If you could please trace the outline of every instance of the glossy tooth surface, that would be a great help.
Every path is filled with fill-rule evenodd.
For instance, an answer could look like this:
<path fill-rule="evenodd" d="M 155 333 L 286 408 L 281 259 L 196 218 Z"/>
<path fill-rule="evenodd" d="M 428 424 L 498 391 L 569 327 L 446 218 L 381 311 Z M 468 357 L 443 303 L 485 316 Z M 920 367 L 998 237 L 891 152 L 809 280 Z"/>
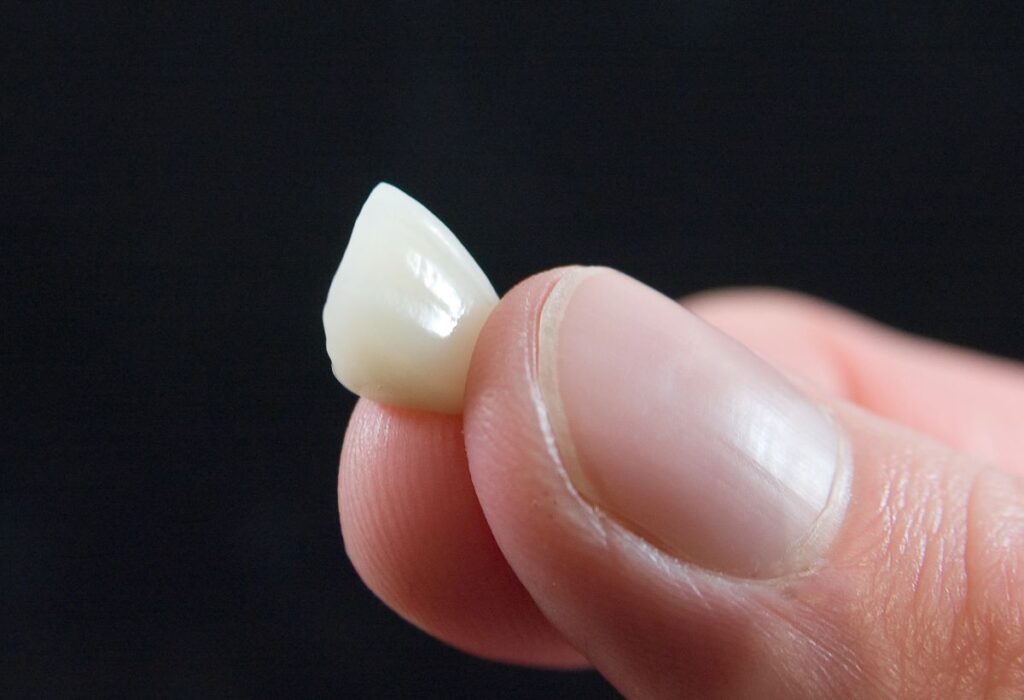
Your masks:
<path fill-rule="evenodd" d="M 349 391 L 381 403 L 455 414 L 461 410 L 467 373 L 476 338 L 498 298 L 484 273 L 451 231 L 427 209 L 394 186 L 382 182 L 371 192 L 354 225 L 351 238 L 330 288 L 323 312 L 327 349 L 335 376 Z"/>

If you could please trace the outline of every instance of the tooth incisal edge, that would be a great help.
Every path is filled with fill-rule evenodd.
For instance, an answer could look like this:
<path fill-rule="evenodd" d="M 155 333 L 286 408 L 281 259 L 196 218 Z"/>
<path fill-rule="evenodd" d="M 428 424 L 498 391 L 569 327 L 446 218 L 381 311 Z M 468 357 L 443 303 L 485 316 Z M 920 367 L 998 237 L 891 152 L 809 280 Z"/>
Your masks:
<path fill-rule="evenodd" d="M 323 312 L 327 348 L 335 376 L 347 388 L 360 396 L 385 404 L 448 413 L 460 413 L 469 364 L 478 334 L 499 298 L 481 269 L 450 230 L 425 207 L 392 185 L 381 183 L 371 192 L 355 222 L 349 243 L 331 285 Z"/>

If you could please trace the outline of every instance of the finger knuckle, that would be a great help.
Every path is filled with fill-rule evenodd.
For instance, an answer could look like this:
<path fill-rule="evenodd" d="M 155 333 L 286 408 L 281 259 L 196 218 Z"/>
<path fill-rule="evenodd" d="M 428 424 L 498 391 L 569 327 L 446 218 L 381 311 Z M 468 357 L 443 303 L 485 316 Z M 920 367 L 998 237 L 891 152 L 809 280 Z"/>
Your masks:
<path fill-rule="evenodd" d="M 1003 473 L 969 464 L 947 452 L 941 459 L 933 452 L 927 460 L 907 459 L 891 470 L 877 513 L 879 530 L 883 533 L 872 585 L 885 609 L 875 619 L 894 658 L 891 668 L 900 669 L 895 685 L 912 694 L 924 688 L 941 696 L 999 697 L 1019 695 L 1024 686 L 1024 492 L 1019 481 Z"/>
<path fill-rule="evenodd" d="M 990 697 L 1000 697 L 1012 692 L 1020 693 L 1024 688 L 1024 488 L 1018 478 L 990 468 L 979 473 L 972 486 L 967 505 L 964 563 L 967 586 L 965 593 L 963 624 L 982 654 L 984 666 L 984 694 Z"/>

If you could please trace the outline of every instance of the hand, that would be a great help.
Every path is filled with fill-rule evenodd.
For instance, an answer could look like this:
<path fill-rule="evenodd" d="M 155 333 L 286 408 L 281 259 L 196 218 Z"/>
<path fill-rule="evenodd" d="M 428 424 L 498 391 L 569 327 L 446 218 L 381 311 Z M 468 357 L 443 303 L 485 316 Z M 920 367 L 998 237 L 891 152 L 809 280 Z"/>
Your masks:
<path fill-rule="evenodd" d="M 501 301 L 479 338 L 470 372 L 464 416 L 452 417 L 394 409 L 360 400 L 346 434 L 339 479 L 340 512 L 347 552 L 367 585 L 400 615 L 449 644 L 489 658 L 556 667 L 594 666 L 628 697 L 1020 697 L 1024 689 L 1024 371 L 1018 365 L 906 336 L 811 299 L 773 291 L 722 291 L 690 299 L 684 308 L 616 272 L 578 268 L 554 270 L 525 280 Z"/>

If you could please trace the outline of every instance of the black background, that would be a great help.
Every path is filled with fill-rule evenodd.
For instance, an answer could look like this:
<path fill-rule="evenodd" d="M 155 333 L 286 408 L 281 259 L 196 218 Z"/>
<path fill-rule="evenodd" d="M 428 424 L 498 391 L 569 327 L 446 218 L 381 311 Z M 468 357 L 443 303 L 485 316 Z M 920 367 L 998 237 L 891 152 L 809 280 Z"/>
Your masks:
<path fill-rule="evenodd" d="M 462 238 L 500 291 L 542 268 L 573 262 L 612 264 L 674 296 L 719 285 L 770 284 L 816 293 L 900 327 L 1021 358 L 1024 93 L 1021 23 L 1011 3 L 915 4 L 824 2 L 805 7 L 715 1 L 682 3 L 642 12 L 630 4 L 518 9 L 407 2 L 300 10 L 150 5 L 120 11 L 31 3 L 4 11 L 2 144 L 4 424 L 0 478 L 0 695 L 116 694 L 186 696 L 297 695 L 522 697 L 609 693 L 595 676 L 513 669 L 463 656 L 404 624 L 364 589 L 343 555 L 335 497 L 336 457 L 352 399 L 333 381 L 323 346 L 319 309 L 359 205 L 377 180 L 390 180 L 424 202 Z"/>

